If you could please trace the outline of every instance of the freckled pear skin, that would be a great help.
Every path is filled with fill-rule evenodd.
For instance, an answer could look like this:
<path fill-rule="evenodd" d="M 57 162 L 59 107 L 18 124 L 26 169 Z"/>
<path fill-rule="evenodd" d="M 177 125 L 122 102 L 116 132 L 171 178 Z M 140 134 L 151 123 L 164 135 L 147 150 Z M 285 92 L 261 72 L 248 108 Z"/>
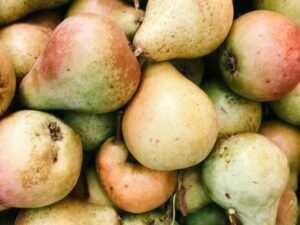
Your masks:
<path fill-rule="evenodd" d="M 5 46 L 0 43 L 0 117 L 5 113 L 12 101 L 15 93 L 16 85 L 16 77 L 13 66 L 9 58 L 9 56 L 5 50 Z"/>
<path fill-rule="evenodd" d="M 61 121 L 52 115 L 44 112 L 29 110 L 22 110 L 6 116 L 0 122 L 0 205 L 22 208 L 32 208 L 39 207 L 51 204 L 60 200 L 70 193 L 77 181 L 80 175 L 82 160 L 82 148 L 79 136 L 70 128 Z"/>
<path fill-rule="evenodd" d="M 129 47 L 127 39 L 120 27 L 107 17 L 91 14 L 80 14 L 66 19 L 55 29 L 44 52 L 43 52 L 30 72 L 25 76 L 20 85 L 20 97 L 23 104 L 30 108 L 42 110 L 49 110 L 53 109 L 70 110 L 94 113 L 104 113 L 116 110 L 128 102 L 135 92 L 138 86 L 140 78 L 140 66 L 136 58 Z"/>
<path fill-rule="evenodd" d="M 163 61 L 175 58 L 193 58 L 202 56 L 208 54 L 214 50 L 222 43 L 229 31 L 233 20 L 233 7 L 232 0 L 148 0 L 144 21 L 134 37 L 133 45 L 142 52 L 141 56 L 150 61 Z"/>
<path fill-rule="evenodd" d="M 32 12 L 37 11 L 44 9 L 50 9 L 55 8 L 66 3 L 70 1 L 71 0 L 45 0 L 41 1 L 31 0 L 0 0 L 0 25 L 2 24 L 6 24 L 12 22 L 13 22 L 28 14 Z"/>
<path fill-rule="evenodd" d="M 144 68 L 143 75 L 143 79 L 137 93 L 125 111 L 122 124 L 123 135 L 126 145 L 133 156 L 142 164 L 147 167 L 158 170 L 173 170 L 185 168 L 195 165 L 205 159 L 211 150 L 216 140 L 218 132 L 218 128 L 217 115 L 213 104 L 207 95 L 197 86 L 185 77 L 173 66 L 166 61 L 161 63 L 150 63 Z"/>
<path fill-rule="evenodd" d="M 233 135 L 227 138 L 221 139 L 216 143 L 212 152 L 202 165 L 202 175 L 203 181 L 213 201 L 225 209 L 233 208 L 236 212 L 236 216 L 240 219 L 243 225 L 274 225 L 276 219 L 277 209 L 281 195 L 284 191 L 288 183 L 289 175 L 289 171 L 288 162 L 285 156 L 278 148 L 275 144 L 262 135 L 250 132 Z"/>

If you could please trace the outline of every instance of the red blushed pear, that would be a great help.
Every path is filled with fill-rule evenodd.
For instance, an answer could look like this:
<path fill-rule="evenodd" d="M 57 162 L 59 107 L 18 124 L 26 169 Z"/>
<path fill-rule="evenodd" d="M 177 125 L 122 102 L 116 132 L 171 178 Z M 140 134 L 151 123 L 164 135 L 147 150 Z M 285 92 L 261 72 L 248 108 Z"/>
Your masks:
<path fill-rule="evenodd" d="M 130 49 L 127 38 L 121 28 L 110 19 L 103 16 L 92 14 L 80 14 L 66 19 L 56 27 L 45 50 L 40 56 L 31 71 L 25 76 L 20 85 L 20 98 L 24 105 L 30 108 L 42 110 L 52 110 L 56 109 L 65 110 L 70 110 L 94 113 L 104 113 L 116 110 L 126 104 L 131 98 L 137 89 L 140 79 L 140 66 L 136 58 Z"/>
<path fill-rule="evenodd" d="M 98 171 L 100 180 L 107 194 L 116 205 L 116 206 L 125 211 L 133 213 L 141 213 L 149 211 L 158 207 L 167 201 L 175 189 L 177 181 L 177 173 L 174 171 L 158 171 L 147 168 L 141 165 L 137 165 L 127 162 L 128 151 L 125 145 L 121 142 L 116 142 L 114 136 L 105 142 L 100 149 L 96 160 L 96 164 Z"/>
<path fill-rule="evenodd" d="M 289 165 L 290 169 L 290 178 L 289 182 L 288 187 L 294 190 L 298 189 L 297 188 L 297 179 L 300 167 L 300 130 L 298 127 L 287 124 L 278 120 L 275 120 L 262 123 L 261 127 L 259 132 L 265 136 L 278 146 L 280 150 L 284 153 L 288 160 Z"/>
<path fill-rule="evenodd" d="M 279 204 L 277 211 L 276 225 L 295 225 L 297 222 L 297 209 L 298 211 L 297 197 L 295 191 L 290 189 L 286 189 L 281 196 Z"/>
<path fill-rule="evenodd" d="M 270 101 L 278 99 L 293 90 L 300 80 L 300 55 L 299 32 L 294 24 L 286 17 L 274 12 L 263 10 L 256 10 L 245 14 L 236 19 L 220 51 L 220 68 L 225 81 L 233 91 L 242 96 L 257 101 Z"/>

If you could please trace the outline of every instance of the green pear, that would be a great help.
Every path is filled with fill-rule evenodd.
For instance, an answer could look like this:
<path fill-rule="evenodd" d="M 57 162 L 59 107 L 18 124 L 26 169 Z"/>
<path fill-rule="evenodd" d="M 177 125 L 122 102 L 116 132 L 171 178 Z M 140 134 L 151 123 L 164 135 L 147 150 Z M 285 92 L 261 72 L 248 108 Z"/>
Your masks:
<path fill-rule="evenodd" d="M 59 202 L 55 203 L 55 204 L 35 209 L 24 209 L 20 211 L 15 221 L 15 225 L 55 225 L 115 225 L 119 225 L 120 223 L 119 217 L 114 209 L 110 207 L 105 207 L 92 204 L 69 197 Z"/>
<path fill-rule="evenodd" d="M 56 11 L 44 11 L 36 14 L 30 17 L 25 20 L 14 23 L 5 27 L 0 30 L 0 40 L 6 48 L 14 67 L 17 79 L 19 81 L 29 72 L 38 57 L 42 52 L 46 46 L 53 30 L 60 21 L 60 17 Z"/>
<path fill-rule="evenodd" d="M 217 48 L 223 42 L 229 31 L 233 20 L 233 7 L 232 0 L 180 0 L 148 0 L 145 17 L 141 26 L 134 37 L 133 44 L 137 50 L 135 54 L 139 54 L 147 60 L 156 61 L 163 61 L 175 58 L 193 58 L 202 56 L 208 54 Z"/>
<path fill-rule="evenodd" d="M 260 128 L 259 133 L 260 133 L 268 138 L 279 147 L 280 150 L 284 153 L 287 158 L 289 164 L 290 170 L 290 177 L 288 187 L 293 190 L 297 190 L 298 180 L 298 176 L 300 168 L 300 130 L 298 127 L 287 124 L 278 120 L 273 120 L 271 121 L 263 122 Z"/>
<path fill-rule="evenodd" d="M 233 134 L 237 133 L 248 132 L 257 132 L 259 129 L 262 117 L 262 108 L 261 103 L 253 101 L 238 95 L 233 92 L 220 80 L 215 79 L 206 82 L 201 86 L 206 93 L 214 103 L 218 115 L 219 127 L 219 138 Z"/>
<path fill-rule="evenodd" d="M 12 101 L 15 94 L 16 86 L 16 77 L 12 63 L 7 52 L 6 51 L 4 46 L 0 43 L 0 117 L 4 114 L 10 105 Z"/>
<path fill-rule="evenodd" d="M 186 168 L 197 164 L 204 160 L 210 152 L 216 140 L 218 132 L 218 128 L 217 115 L 213 104 L 207 95 L 196 85 L 186 78 L 170 63 L 166 62 L 160 63 L 150 63 L 145 66 L 143 73 L 143 78 L 138 91 L 126 109 L 124 115 L 122 126 L 124 140 L 131 154 L 143 165 L 150 168 L 158 170 L 173 170 Z"/>
<path fill-rule="evenodd" d="M 273 112 L 280 118 L 286 122 L 295 125 L 300 126 L 300 81 L 297 86 L 289 93 L 278 100 L 270 102 L 270 105 Z"/>
<path fill-rule="evenodd" d="M 254 7 L 257 9 L 261 9 L 274 11 L 281 14 L 286 16 L 291 20 L 298 26 L 300 26 L 300 16 L 299 18 L 300 10 L 300 1 L 298 0 L 284 0 L 286 1 L 278 0 L 255 0 L 254 3 Z"/>
<path fill-rule="evenodd" d="M 176 197 L 177 197 L 177 208 L 179 208 L 183 216 L 190 213 L 198 211 L 207 205 L 212 201 L 209 196 L 208 192 L 203 184 L 201 176 L 201 170 L 200 166 L 195 166 L 182 170 L 179 174 L 179 192 Z"/>
<path fill-rule="evenodd" d="M 138 86 L 140 79 L 140 66 L 136 58 L 129 47 L 127 38 L 119 26 L 114 23 L 111 19 L 103 16 L 92 14 L 80 14 L 68 18 L 58 25 L 54 31 L 45 50 L 40 56 L 31 71 L 25 76 L 20 85 L 20 97 L 23 104 L 27 107 L 42 110 L 52 110 L 56 109 L 80 111 L 90 113 L 95 113 L 99 114 L 113 111 L 125 105 L 131 98 L 134 94 Z"/>
<path fill-rule="evenodd" d="M 15 21 L 27 15 L 32 12 L 38 11 L 44 9 L 50 9 L 55 8 L 66 3 L 70 1 L 71 0 L 45 0 L 41 1 L 31 0 L 0 0 L 0 25 L 10 23 Z"/>
<path fill-rule="evenodd" d="M 204 72 L 204 64 L 202 58 L 196 58 L 192 59 L 175 59 L 170 62 L 184 75 L 190 80 L 194 83 L 199 86 L 202 80 Z"/>
<path fill-rule="evenodd" d="M 209 157 L 203 163 L 202 171 L 203 181 L 207 188 L 212 200 L 225 209 L 236 212 L 236 216 L 240 219 L 243 225 L 274 225 L 276 220 L 277 210 L 280 198 L 288 183 L 289 177 L 289 169 L 287 159 L 277 146 L 264 136 L 256 133 L 244 133 L 233 135 L 229 137 L 218 141 Z"/>
<path fill-rule="evenodd" d="M 154 210 L 145 213 L 139 214 L 131 214 L 127 213 L 123 215 L 121 221 L 121 225 L 150 225 L 148 224 L 155 225 L 179 225 L 177 221 L 175 220 L 173 224 L 172 218 L 162 211 L 160 210 Z"/>
<path fill-rule="evenodd" d="M 144 10 L 137 10 L 133 7 L 125 3 L 121 0 L 74 0 L 70 6 L 67 12 L 67 17 L 75 15 L 81 13 L 93 13 L 108 16 L 118 24 L 122 29 L 125 33 L 128 38 L 132 39 L 134 35 L 140 26 L 142 19 L 144 16 Z"/>
<path fill-rule="evenodd" d="M 43 112 L 31 110 L 22 110 L 9 115 L 3 118 L 0 122 L 0 202 L 3 206 L 7 206 L 22 208 L 31 208 L 44 206 L 60 200 L 70 193 L 79 178 L 82 161 L 82 149 L 79 136 L 69 127 L 57 118 L 50 114 Z"/>
<path fill-rule="evenodd" d="M 166 202 L 175 190 L 177 179 L 177 171 L 159 171 L 150 169 L 141 165 L 138 165 L 127 161 L 128 155 L 128 151 L 124 143 L 116 138 L 111 137 L 102 145 L 97 154 L 96 162 L 97 172 L 98 172 L 100 181 L 106 193 L 117 207 L 127 212 L 134 213 L 143 213 L 154 209 L 160 206 Z"/>
<path fill-rule="evenodd" d="M 85 170 L 87 171 L 82 171 L 81 177 L 79 179 L 75 187 L 72 191 L 73 196 L 74 196 L 84 201 L 86 201 L 93 204 L 104 206 L 109 206 L 115 208 L 116 208 L 115 204 L 114 204 L 106 193 L 100 181 L 99 180 L 98 175 L 95 168 L 90 166 Z"/>
<path fill-rule="evenodd" d="M 113 113 L 101 114 L 95 114 L 76 112 L 68 111 L 63 112 L 61 117 L 63 121 L 71 127 L 80 135 L 83 147 L 83 150 L 88 151 L 92 151 L 97 150 L 103 144 L 106 139 L 112 135 L 115 129 L 115 123 L 116 125 L 115 116 Z"/>
<path fill-rule="evenodd" d="M 215 204 L 210 204 L 202 209 L 193 213 L 188 214 L 187 216 L 183 218 L 183 224 L 186 225 L 226 225 L 228 224 L 226 216 L 224 210 L 217 205 Z"/>

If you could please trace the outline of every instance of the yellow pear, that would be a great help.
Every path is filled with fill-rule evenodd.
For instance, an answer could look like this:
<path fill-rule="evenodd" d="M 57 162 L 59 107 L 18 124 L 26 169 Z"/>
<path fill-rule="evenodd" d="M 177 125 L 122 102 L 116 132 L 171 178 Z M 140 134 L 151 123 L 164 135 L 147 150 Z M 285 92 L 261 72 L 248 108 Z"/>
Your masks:
<path fill-rule="evenodd" d="M 185 168 L 198 164 L 208 156 L 216 140 L 218 132 L 218 128 L 217 115 L 213 104 L 207 95 L 196 85 L 185 77 L 171 64 L 167 62 L 147 64 L 145 68 L 142 81 L 137 93 L 125 111 L 122 126 L 124 140 L 131 154 L 142 164 L 147 167 L 158 170 L 173 170 Z"/>

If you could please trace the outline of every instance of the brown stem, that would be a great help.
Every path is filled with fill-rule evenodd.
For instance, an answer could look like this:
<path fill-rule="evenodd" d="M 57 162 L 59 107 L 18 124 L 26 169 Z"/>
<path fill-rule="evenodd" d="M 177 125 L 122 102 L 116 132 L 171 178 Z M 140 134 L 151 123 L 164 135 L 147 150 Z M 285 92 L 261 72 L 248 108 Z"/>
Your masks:
<path fill-rule="evenodd" d="M 116 121 L 117 125 L 116 127 L 115 136 L 114 143 L 117 144 L 121 142 L 122 136 L 122 119 L 124 112 L 121 110 L 117 112 L 117 123 Z"/>
<path fill-rule="evenodd" d="M 229 208 L 227 212 L 228 213 L 228 217 L 230 222 L 230 225 L 238 225 L 237 220 L 235 214 L 235 210 L 233 208 Z"/>

